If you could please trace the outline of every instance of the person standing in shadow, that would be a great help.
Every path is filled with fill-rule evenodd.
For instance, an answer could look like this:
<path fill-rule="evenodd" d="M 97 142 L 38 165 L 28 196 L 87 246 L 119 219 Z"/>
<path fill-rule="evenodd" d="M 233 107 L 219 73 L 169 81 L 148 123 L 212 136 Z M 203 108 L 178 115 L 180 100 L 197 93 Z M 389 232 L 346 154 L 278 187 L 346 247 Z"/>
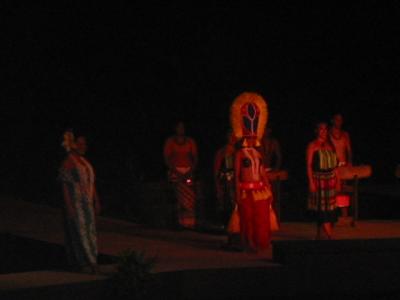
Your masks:
<path fill-rule="evenodd" d="M 316 239 L 333 239 L 333 225 L 337 220 L 337 215 L 336 194 L 338 187 L 339 181 L 337 177 L 337 160 L 335 150 L 328 137 L 328 125 L 323 122 L 317 124 L 315 131 L 317 137 L 308 144 L 306 152 L 306 162 L 309 191 L 308 204 L 308 209 L 315 214 L 317 225 L 317 232 Z M 323 230 L 324 236 L 321 235 L 320 231 L 321 225 Z"/>
<path fill-rule="evenodd" d="M 226 134 L 226 144 L 219 149 L 218 150 L 215 156 L 214 165 L 214 179 L 216 192 L 217 206 L 217 211 L 220 222 L 222 222 L 223 228 L 227 235 L 227 243 L 222 247 L 233 250 L 240 245 L 240 230 L 237 216 L 234 221 L 232 218 L 233 211 L 237 211 L 237 205 L 235 199 L 235 187 L 234 168 L 235 146 L 236 139 L 231 129 Z"/>
<path fill-rule="evenodd" d="M 63 147 L 65 148 L 67 155 L 61 165 L 59 172 L 59 179 L 62 185 L 64 203 L 63 203 L 65 238 L 65 244 L 68 261 L 71 267 L 79 272 L 90 273 L 94 274 L 99 272 L 97 260 L 98 252 L 97 241 L 96 220 L 95 216 L 99 214 L 101 209 L 95 182 L 95 172 L 92 165 L 85 156 L 87 149 L 87 144 L 85 136 L 78 136 L 75 138 L 72 131 L 67 131 L 64 135 Z"/>
<path fill-rule="evenodd" d="M 331 122 L 331 126 L 329 130 L 329 138 L 335 149 L 338 161 L 338 167 L 352 166 L 352 152 L 351 141 L 349 133 L 343 129 L 343 124 L 344 120 L 342 115 L 338 113 L 333 116 Z M 345 224 L 350 222 L 349 213 L 350 201 L 350 197 L 344 190 L 346 183 L 344 180 L 340 180 L 339 188 L 337 198 L 338 209 L 340 210 L 340 214 L 338 224 Z"/>
<path fill-rule="evenodd" d="M 282 165 L 282 158 L 281 147 L 279 142 L 272 134 L 272 130 L 269 126 L 265 130 L 264 135 L 261 142 L 260 150 L 263 157 L 264 165 L 266 167 L 267 171 L 272 170 L 280 170 Z"/>
<path fill-rule="evenodd" d="M 197 225 L 196 210 L 196 196 L 195 181 L 194 177 L 198 161 L 198 152 L 197 145 L 194 139 L 186 135 L 184 122 L 180 121 L 176 124 L 175 130 L 175 134 L 166 139 L 163 150 L 164 162 L 168 169 L 168 181 L 173 187 L 176 203 L 176 210 L 177 220 L 176 229 L 195 229 Z"/>

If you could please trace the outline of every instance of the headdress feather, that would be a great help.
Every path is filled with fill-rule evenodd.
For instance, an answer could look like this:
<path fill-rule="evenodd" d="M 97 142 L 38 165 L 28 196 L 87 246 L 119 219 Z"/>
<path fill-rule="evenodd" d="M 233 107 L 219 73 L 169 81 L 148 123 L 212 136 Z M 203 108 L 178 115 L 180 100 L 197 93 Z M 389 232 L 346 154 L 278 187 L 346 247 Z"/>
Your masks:
<path fill-rule="evenodd" d="M 267 103 L 261 95 L 253 92 L 243 92 L 235 98 L 231 106 L 230 115 L 231 126 L 234 134 L 237 140 L 243 139 L 243 145 L 247 144 L 246 138 L 257 138 L 257 145 L 262 138 L 268 118 L 268 112 Z"/>

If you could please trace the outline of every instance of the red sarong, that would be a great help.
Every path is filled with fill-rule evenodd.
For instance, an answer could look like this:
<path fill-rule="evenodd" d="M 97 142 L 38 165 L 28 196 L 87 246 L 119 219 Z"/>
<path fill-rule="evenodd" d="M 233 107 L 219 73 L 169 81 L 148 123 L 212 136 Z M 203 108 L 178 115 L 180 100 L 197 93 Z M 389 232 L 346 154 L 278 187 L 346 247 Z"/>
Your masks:
<path fill-rule="evenodd" d="M 175 185 L 178 208 L 178 216 L 179 224 L 184 227 L 189 228 L 194 228 L 196 224 L 195 211 L 195 193 L 193 185 L 190 185 L 185 182 L 178 181 Z"/>
<path fill-rule="evenodd" d="M 270 203 L 272 194 L 268 187 L 265 186 L 260 189 L 243 189 L 239 192 L 241 193 L 240 200 L 238 204 L 240 219 L 240 232 L 242 241 L 245 247 L 251 250 L 262 250 L 269 247 L 271 236 L 270 213 Z"/>

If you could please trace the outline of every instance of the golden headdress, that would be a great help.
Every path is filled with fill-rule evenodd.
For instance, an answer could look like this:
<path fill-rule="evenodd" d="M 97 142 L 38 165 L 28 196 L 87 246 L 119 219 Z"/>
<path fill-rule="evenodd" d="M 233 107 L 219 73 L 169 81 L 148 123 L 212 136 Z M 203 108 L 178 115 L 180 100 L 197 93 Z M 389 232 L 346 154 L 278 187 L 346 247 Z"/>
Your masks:
<path fill-rule="evenodd" d="M 247 146 L 248 144 L 247 140 L 250 138 L 256 138 L 256 146 L 259 146 L 264 133 L 268 118 L 268 114 L 267 103 L 261 95 L 253 92 L 243 92 L 235 98 L 231 106 L 230 115 L 230 119 L 233 132 L 237 140 L 242 140 L 242 146 Z"/>

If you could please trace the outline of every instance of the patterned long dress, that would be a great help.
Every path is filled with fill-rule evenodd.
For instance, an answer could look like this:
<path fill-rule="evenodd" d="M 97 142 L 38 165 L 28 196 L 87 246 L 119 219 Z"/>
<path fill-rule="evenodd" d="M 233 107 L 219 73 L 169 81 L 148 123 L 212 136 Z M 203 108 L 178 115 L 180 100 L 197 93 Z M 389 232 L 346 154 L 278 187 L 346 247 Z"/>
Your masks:
<path fill-rule="evenodd" d="M 336 187 L 336 183 L 337 179 L 334 170 L 337 165 L 337 160 L 335 152 L 331 150 L 319 150 L 314 153 L 312 161 L 312 178 L 316 187 L 316 192 L 310 192 L 308 200 L 308 209 L 314 212 L 316 215 L 318 223 L 333 222 L 337 222 Z"/>
<path fill-rule="evenodd" d="M 64 207 L 65 211 L 64 215 L 65 227 L 65 244 L 68 260 L 71 265 L 82 267 L 94 265 L 97 263 L 97 240 L 95 224 L 94 207 L 94 191 L 95 174 L 92 166 L 84 157 L 74 154 L 69 154 L 60 169 L 60 179 L 64 187 Z M 66 201 L 69 201 L 75 213 L 72 215 L 68 214 Z"/>
<path fill-rule="evenodd" d="M 194 181 L 193 175 L 190 170 L 193 166 L 194 161 L 197 156 L 197 146 L 193 138 L 186 137 L 184 143 L 180 144 L 176 142 L 174 138 L 168 138 L 164 146 L 164 157 L 173 165 L 175 169 L 168 172 L 168 178 L 173 187 L 176 199 L 177 220 L 180 226 L 190 229 L 196 227 L 196 184 Z"/>

